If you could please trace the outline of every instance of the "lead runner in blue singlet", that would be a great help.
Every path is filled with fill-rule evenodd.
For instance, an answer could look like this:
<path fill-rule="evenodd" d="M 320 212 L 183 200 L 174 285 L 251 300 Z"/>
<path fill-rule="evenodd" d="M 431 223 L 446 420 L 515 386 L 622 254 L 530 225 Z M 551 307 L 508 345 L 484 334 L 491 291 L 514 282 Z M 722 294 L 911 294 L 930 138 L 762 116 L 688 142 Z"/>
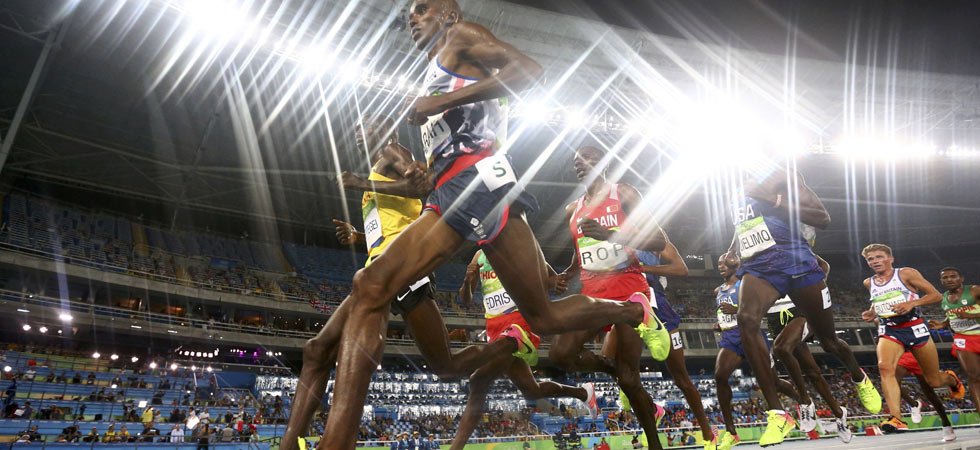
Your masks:
<path fill-rule="evenodd" d="M 824 275 L 800 228 L 800 222 L 818 228 L 825 228 L 830 222 L 830 217 L 819 198 L 806 184 L 801 175 L 794 171 L 766 170 L 747 177 L 733 197 L 733 221 L 735 233 L 729 252 L 738 254 L 741 264 L 737 275 L 742 278 L 737 319 L 746 355 L 758 379 L 758 383 L 768 404 L 767 427 L 760 439 L 760 446 L 780 444 L 795 425 L 795 420 L 784 409 L 775 387 L 774 372 L 768 369 L 770 357 L 764 338 L 760 334 L 761 322 L 767 311 L 779 298 L 788 295 L 803 314 L 824 350 L 838 357 L 854 379 L 862 404 L 873 414 L 881 410 L 881 397 L 865 373 L 861 369 L 847 343 L 837 337 L 829 292 L 824 281 Z"/>
<path fill-rule="evenodd" d="M 467 239 L 481 246 L 507 292 L 511 294 L 535 334 L 548 335 L 615 324 L 636 327 L 641 336 L 649 335 L 655 317 L 648 302 L 613 302 L 576 294 L 558 302 L 549 302 L 547 291 L 547 264 L 523 213 L 537 208 L 534 198 L 524 192 L 505 154 L 499 152 L 506 122 L 499 104 L 501 98 L 530 87 L 542 72 L 540 65 L 478 24 L 462 21 L 462 11 L 454 0 L 416 0 L 408 13 L 412 39 L 430 62 L 426 79 L 426 96 L 416 99 L 407 112 L 408 122 L 421 126 L 428 167 L 435 186 L 419 219 L 405 229 L 371 265 L 356 272 L 352 285 L 350 314 L 341 336 L 335 383 L 345 388 L 336 391 L 320 449 L 353 449 L 370 379 L 384 352 L 384 339 L 391 299 L 400 291 L 447 260 Z M 638 243 L 632 247 L 649 248 Z"/>

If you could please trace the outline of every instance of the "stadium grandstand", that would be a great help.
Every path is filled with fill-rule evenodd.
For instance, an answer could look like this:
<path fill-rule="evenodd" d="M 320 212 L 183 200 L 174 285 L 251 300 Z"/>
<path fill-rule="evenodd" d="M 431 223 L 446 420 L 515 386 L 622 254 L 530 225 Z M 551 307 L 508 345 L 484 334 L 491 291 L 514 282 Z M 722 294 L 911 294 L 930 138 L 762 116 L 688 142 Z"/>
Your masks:
<path fill-rule="evenodd" d="M 606 180 L 635 187 L 651 227 L 664 230 L 688 270 L 656 279 L 681 321 L 675 339 L 716 441 L 726 427 L 715 368 L 726 348 L 718 290 L 734 233 L 728 196 L 736 169 L 749 172 L 777 161 L 802 176 L 830 219 L 805 251 L 829 262 L 823 309 L 832 311 L 836 333 L 877 390 L 888 396 L 890 370 L 881 366 L 878 323 L 865 280 L 877 283 L 861 249 L 875 241 L 889 245 L 897 267 L 913 267 L 941 293 L 952 289 L 940 275 L 954 270 L 967 287 L 980 281 L 980 196 L 980 68 L 977 50 L 976 5 L 951 3 L 944 9 L 907 0 L 879 6 L 892 15 L 885 19 L 844 2 L 756 2 L 460 0 L 461 17 L 450 0 L 134 0 L 129 1 L 13 0 L 0 2 L 0 170 L 0 442 L 22 450 L 69 448 L 262 450 L 330 448 L 328 437 L 352 433 L 358 448 L 404 450 L 452 448 L 472 393 L 482 391 L 480 373 L 440 379 L 418 343 L 432 338 L 395 309 L 382 320 L 383 351 L 360 366 L 373 366 L 357 430 L 330 428 L 351 411 L 332 409 L 336 399 L 357 391 L 335 380 L 353 359 L 350 315 L 359 311 L 369 253 L 364 245 L 345 245 L 342 221 L 368 237 L 369 199 L 345 180 L 381 173 L 366 144 L 371 121 L 387 115 L 411 160 L 430 163 L 430 178 L 403 172 L 404 180 L 424 179 L 428 193 L 448 180 L 431 172 L 438 159 L 407 105 L 432 96 L 427 71 L 435 66 L 469 87 L 480 83 L 427 60 L 415 45 L 424 6 L 473 23 L 542 68 L 528 89 L 503 88 L 501 132 L 493 146 L 517 175 L 511 183 L 536 197 L 538 209 L 525 216 L 546 261 L 555 271 L 548 301 L 588 290 L 579 277 L 563 278 L 582 261 L 573 217 L 591 194 L 581 179 L 581 148 L 602 148 Z M 655 443 L 643 432 L 647 419 L 625 404 L 621 376 L 565 370 L 563 336 L 542 335 L 531 369 L 535 379 L 594 391 L 595 405 L 572 398 L 526 399 L 520 380 L 494 379 L 466 449 L 726 448 L 703 438 L 697 412 L 662 359 L 645 350 L 634 372 L 662 415 Z M 940 368 L 966 385 L 934 388 L 952 426 L 948 429 L 914 376 L 899 380 L 919 409 L 870 411 L 842 361 L 818 337 L 805 344 L 848 418 L 842 431 L 832 404 L 814 393 L 816 429 L 786 431 L 783 448 L 969 448 L 980 445 L 979 423 L 971 361 L 950 354 L 954 347 L 965 354 L 961 332 L 935 325 L 915 337 L 934 341 Z M 471 242 L 447 252 L 429 277 L 450 351 L 490 347 L 505 334 L 488 334 L 492 318 Z M 733 415 L 745 449 L 762 440 L 773 409 L 745 351 L 731 378 Z M 322 396 L 301 386 L 311 350 L 334 316 L 341 328 Z M 959 318 L 937 303 L 919 306 L 916 325 Z M 604 332 L 584 343 L 584 351 L 611 356 Z M 881 436 L 885 423 L 917 416 L 899 436 Z M 287 442 L 301 411 L 311 403 L 312 420 Z M 369 258 L 378 261 L 417 258 L 396 249 Z M 930 37 L 944 23 L 963 37 Z M 801 417 L 806 406 L 787 400 L 788 414 Z M 802 201 L 792 190 L 773 207 Z M 789 369 L 772 359 L 778 377 L 789 379 Z M 787 214 L 798 227 L 807 222 L 795 209 Z M 490 66 L 488 80 L 509 71 Z"/>

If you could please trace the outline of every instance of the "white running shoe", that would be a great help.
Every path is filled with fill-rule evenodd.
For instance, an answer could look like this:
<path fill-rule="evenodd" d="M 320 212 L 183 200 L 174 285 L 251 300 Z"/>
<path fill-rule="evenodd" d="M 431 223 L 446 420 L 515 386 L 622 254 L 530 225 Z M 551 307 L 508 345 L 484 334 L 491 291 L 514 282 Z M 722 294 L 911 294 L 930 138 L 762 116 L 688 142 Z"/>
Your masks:
<path fill-rule="evenodd" d="M 852 433 L 847 423 L 847 419 L 848 413 L 845 407 L 841 407 L 843 417 L 836 419 L 837 435 L 838 439 L 845 444 L 850 442 L 852 438 Z"/>
<path fill-rule="evenodd" d="M 594 420 L 598 415 L 598 409 L 597 400 L 595 392 L 594 384 L 590 382 L 582 384 L 582 386 L 586 391 L 588 395 L 585 403 L 590 412 L 591 416 Z"/>
<path fill-rule="evenodd" d="M 953 427 L 949 426 L 943 426 L 943 435 L 942 442 L 951 442 L 956 440 L 956 436 L 954 432 Z"/>
<path fill-rule="evenodd" d="M 923 404 L 920 399 L 916 401 L 916 406 L 910 406 L 911 414 L 911 419 L 912 423 L 919 424 L 922 420 L 922 416 L 921 412 Z"/>
<path fill-rule="evenodd" d="M 816 410 L 813 401 L 807 405 L 798 405 L 798 413 L 799 419 L 798 426 L 803 433 L 808 433 L 817 427 L 817 423 Z"/>

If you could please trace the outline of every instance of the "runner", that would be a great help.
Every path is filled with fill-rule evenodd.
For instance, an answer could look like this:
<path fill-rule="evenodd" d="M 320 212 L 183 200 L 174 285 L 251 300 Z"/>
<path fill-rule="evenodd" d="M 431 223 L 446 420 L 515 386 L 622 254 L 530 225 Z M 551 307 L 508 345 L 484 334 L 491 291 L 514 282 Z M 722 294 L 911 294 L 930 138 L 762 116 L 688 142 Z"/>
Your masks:
<path fill-rule="evenodd" d="M 417 98 L 407 113 L 408 122 L 422 126 L 423 146 L 429 162 L 429 177 L 435 184 L 420 218 L 401 233 L 380 256 L 354 276 L 349 315 L 344 325 L 337 361 L 336 384 L 346 388 L 336 391 L 320 449 L 353 448 L 371 376 L 384 352 L 383 332 L 386 328 L 391 297 L 450 258 L 466 239 L 482 247 L 501 281 L 536 334 L 547 335 L 582 329 L 592 329 L 613 323 L 635 326 L 649 347 L 660 348 L 659 333 L 651 333 L 655 318 L 647 300 L 640 295 L 628 303 L 610 301 L 579 295 L 551 303 L 544 285 L 547 274 L 545 259 L 524 217 L 524 212 L 536 209 L 536 202 L 519 184 L 506 155 L 497 153 L 506 121 L 498 99 L 531 86 L 542 72 L 540 65 L 478 24 L 463 21 L 459 7 L 454 0 L 415 0 L 409 12 L 409 26 L 417 48 L 425 52 L 430 62 L 425 84 L 428 96 Z M 406 172 L 410 176 L 420 168 L 411 168 Z"/>
<path fill-rule="evenodd" d="M 954 343 L 951 354 L 956 357 L 967 376 L 973 400 L 975 405 L 980 405 L 980 285 L 963 285 L 964 279 L 960 270 L 954 267 L 946 267 L 940 271 L 940 281 L 946 290 L 943 295 L 942 307 L 947 316 L 945 322 L 929 321 L 930 326 L 934 329 L 940 329 L 948 325 L 954 332 Z"/>
<path fill-rule="evenodd" d="M 781 361 L 786 368 L 801 399 L 798 407 L 799 427 L 806 434 L 818 426 L 816 408 L 804 379 L 804 375 L 811 381 L 834 415 L 838 439 L 845 443 L 849 443 L 853 435 L 847 423 L 847 409 L 842 407 L 821 373 L 820 369 L 807 344 L 813 336 L 808 329 L 806 319 L 795 306 L 788 296 L 779 299 L 767 312 L 767 323 L 770 336 L 775 336 L 772 351 L 774 359 Z M 830 266 L 823 258 L 815 255 L 826 279 L 829 274 Z M 814 242 L 809 237 L 811 233 L 805 233 L 812 248 Z M 811 235 L 815 238 L 815 229 Z"/>
<path fill-rule="evenodd" d="M 637 250 L 636 255 L 641 264 L 641 268 L 652 290 L 655 300 L 655 313 L 670 334 L 671 340 L 671 348 L 665 362 L 668 370 L 675 383 L 682 392 L 689 407 L 693 413 L 701 431 L 699 442 L 711 449 L 715 435 L 707 418 L 699 391 L 690 378 L 685 362 L 684 347 L 679 328 L 681 320 L 680 316 L 674 311 L 666 295 L 667 277 L 688 277 L 688 268 L 678 250 L 665 234 L 667 244 L 664 250 L 660 252 Z M 621 396 L 621 401 L 626 400 L 625 396 Z M 624 409 L 628 409 L 628 404 L 624 404 Z"/>
<path fill-rule="evenodd" d="M 923 376 L 922 370 L 914 356 L 911 352 L 904 352 L 898 362 L 896 370 L 896 379 L 901 380 L 910 374 L 915 376 L 919 383 L 922 390 L 923 394 L 936 411 L 940 418 L 943 428 L 943 433 L 942 442 L 951 442 L 957 439 L 942 400 Z M 922 405 L 921 401 L 912 399 L 910 393 L 900 384 L 902 399 L 909 403 L 911 412 L 911 418 L 913 423 L 920 423 L 922 419 L 921 411 Z"/>
<path fill-rule="evenodd" d="M 417 218 L 422 207 L 419 197 L 426 196 L 428 189 L 423 181 L 401 176 L 414 162 L 410 152 L 398 143 L 397 129 L 391 120 L 367 120 L 365 125 L 356 127 L 357 146 L 370 155 L 372 167 L 367 180 L 345 171 L 341 178 L 345 188 L 365 191 L 362 197 L 362 213 L 367 233 L 357 232 L 351 224 L 334 219 L 338 241 L 344 245 L 368 244 L 369 255 L 366 266 L 381 254 L 400 232 Z M 447 331 L 434 299 L 435 290 L 429 277 L 424 277 L 396 297 L 391 310 L 403 316 L 422 355 L 441 379 L 453 380 L 468 376 L 486 362 L 484 352 L 508 354 L 519 350 L 519 341 L 500 340 L 491 346 L 470 346 L 451 356 Z M 304 348 L 304 362 L 288 424 L 282 442 L 283 450 L 292 450 L 305 430 L 324 395 L 329 374 L 336 361 L 339 335 L 350 311 L 350 302 L 343 302 L 318 335 L 308 341 Z"/>
<path fill-rule="evenodd" d="M 816 259 L 800 229 L 800 222 L 819 228 L 827 226 L 831 220 L 821 201 L 798 173 L 776 170 L 755 179 L 746 180 L 742 190 L 736 193 L 733 213 L 736 230 L 730 251 L 739 254 L 742 263 L 738 273 L 741 277 L 740 302 L 737 319 L 746 353 L 770 409 L 767 413 L 767 427 L 760 439 L 761 446 L 779 444 L 792 429 L 793 419 L 784 409 L 775 388 L 774 371 L 766 370 L 771 360 L 761 329 L 761 321 L 766 312 L 779 298 L 788 295 L 807 319 L 808 326 L 819 340 L 823 349 L 837 357 L 855 380 L 859 396 L 865 408 L 874 414 L 880 410 L 881 398 L 868 377 L 861 369 L 846 342 L 837 337 L 830 295 Z"/>
<path fill-rule="evenodd" d="M 742 342 L 745 336 L 739 329 L 739 323 L 736 316 L 740 308 L 740 287 L 743 282 L 737 276 L 739 261 L 732 253 L 720 256 L 717 267 L 725 282 L 715 289 L 717 308 L 717 326 L 721 333 L 719 344 L 720 349 L 715 363 L 715 377 L 719 406 L 721 410 L 726 429 L 720 432 L 717 438 L 717 450 L 727 450 L 740 443 L 732 412 L 732 391 L 729 380 L 733 372 L 740 367 L 746 355 Z M 776 377 L 771 366 L 763 368 L 774 381 L 779 392 L 796 399 L 798 395 L 790 383 Z M 764 343 L 768 348 L 769 341 L 760 329 L 760 334 Z M 789 417 L 789 427 L 792 428 L 795 422 Z"/>
<path fill-rule="evenodd" d="M 651 290 L 643 274 L 633 248 L 655 251 L 663 250 L 666 236 L 656 227 L 647 239 L 631 238 L 644 233 L 643 228 L 630 228 L 630 223 L 653 223 L 641 206 L 642 198 L 635 188 L 627 184 L 607 183 L 602 167 L 609 163 L 604 151 L 587 145 L 576 151 L 573 164 L 579 181 L 588 184 L 586 194 L 566 207 L 566 215 L 576 251 L 571 264 L 561 277 L 566 280 L 578 272 L 582 285 L 582 294 L 621 301 L 649 295 Z M 654 403 L 642 385 L 639 374 L 643 343 L 638 334 L 632 329 L 617 326 L 565 333 L 556 337 L 549 352 L 549 357 L 555 365 L 567 371 L 586 372 L 603 372 L 614 376 L 629 402 L 635 409 L 636 416 L 647 435 L 652 447 L 660 448 L 656 427 L 664 412 L 662 407 Z M 670 350 L 670 335 L 658 317 L 653 317 L 657 327 L 664 337 L 662 347 L 650 350 L 655 360 L 665 360 Z M 594 340 L 603 331 L 607 332 L 600 356 L 584 348 L 585 343 Z M 628 246 L 632 242 L 636 247 Z"/>
<path fill-rule="evenodd" d="M 525 344 L 531 350 L 513 356 L 505 352 L 500 355 L 489 355 L 486 363 L 470 377 L 468 401 L 451 446 L 453 450 L 463 449 L 483 415 L 487 394 L 494 381 L 505 374 L 529 401 L 544 398 L 573 397 L 583 401 L 596 417 L 598 408 L 593 383 L 586 383 L 581 387 L 568 386 L 549 381 L 537 382 L 529 368 L 537 363 L 537 351 L 541 338 L 529 331 L 530 327 L 521 315 L 513 301 L 500 282 L 482 250 L 478 250 L 467 268 L 467 275 L 460 289 L 461 300 L 468 305 L 472 300 L 472 291 L 477 277 L 471 274 L 479 273 L 483 296 L 488 340 L 492 343 L 508 336 Z M 553 285 L 557 278 L 555 272 L 550 270 L 549 284 Z"/>
<path fill-rule="evenodd" d="M 899 384 L 895 374 L 898 361 L 905 352 L 911 352 L 921 367 L 923 376 L 931 387 L 949 386 L 952 398 L 963 398 L 966 390 L 953 371 L 940 372 L 937 351 L 926 324 L 919 314 L 918 307 L 942 302 L 942 298 L 936 289 L 914 268 L 893 268 L 894 259 L 890 248 L 882 244 L 870 244 L 863 249 L 861 253 L 875 274 L 864 281 L 864 286 L 870 291 L 871 308 L 862 313 L 862 318 L 870 323 L 879 320 L 877 354 L 882 388 L 891 417 L 880 425 L 883 431 L 890 433 L 908 430 L 907 424 L 901 419 Z"/>

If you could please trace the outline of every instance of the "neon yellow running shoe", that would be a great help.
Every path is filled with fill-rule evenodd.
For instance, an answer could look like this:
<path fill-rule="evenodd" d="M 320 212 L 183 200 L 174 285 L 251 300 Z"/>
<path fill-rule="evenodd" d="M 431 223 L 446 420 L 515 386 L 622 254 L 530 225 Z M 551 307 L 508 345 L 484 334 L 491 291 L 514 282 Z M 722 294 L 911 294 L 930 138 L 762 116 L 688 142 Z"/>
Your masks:
<path fill-rule="evenodd" d="M 512 355 L 527 362 L 528 365 L 534 367 L 538 362 L 538 351 L 530 337 L 528 332 L 516 324 L 512 324 L 503 331 L 502 335 L 510 337 L 516 340 L 518 344 L 518 350 Z"/>
<path fill-rule="evenodd" d="M 621 388 L 619 391 L 619 399 L 621 406 L 622 410 L 627 412 L 631 411 L 631 405 L 629 400 L 624 391 Z"/>
<path fill-rule="evenodd" d="M 650 351 L 653 358 L 658 361 L 664 361 L 669 354 L 671 347 L 671 342 L 670 335 L 665 326 L 656 315 L 652 309 L 647 295 L 641 292 L 636 292 L 627 299 L 627 302 L 640 304 L 643 308 L 644 312 L 644 316 L 643 320 L 636 328 L 638 333 Z"/>
<path fill-rule="evenodd" d="M 740 439 L 738 435 L 734 435 L 730 433 L 726 430 L 722 430 L 717 438 L 717 450 L 729 450 L 740 443 Z"/>
<path fill-rule="evenodd" d="M 864 379 L 856 384 L 858 395 L 863 406 L 870 414 L 877 414 L 881 411 L 882 405 L 882 399 L 879 393 L 865 372 L 862 369 L 862 374 L 864 374 Z"/>
<path fill-rule="evenodd" d="M 759 445 L 763 447 L 782 443 L 786 436 L 795 428 L 796 424 L 794 419 L 789 413 L 779 410 L 769 410 L 767 413 L 767 426 L 759 441 Z"/>

